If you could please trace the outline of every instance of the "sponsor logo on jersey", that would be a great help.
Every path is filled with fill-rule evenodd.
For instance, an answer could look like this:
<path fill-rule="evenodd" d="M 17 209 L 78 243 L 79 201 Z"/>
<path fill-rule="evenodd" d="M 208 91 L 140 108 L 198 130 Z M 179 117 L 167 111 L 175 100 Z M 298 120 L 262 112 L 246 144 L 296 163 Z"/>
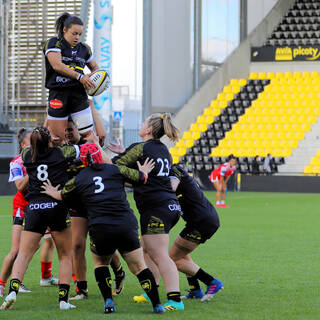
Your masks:
<path fill-rule="evenodd" d="M 53 99 L 55 100 L 50 100 L 50 102 L 49 103 L 51 108 L 58 109 L 62 107 L 63 106 L 63 102 L 57 99 Z"/>
<path fill-rule="evenodd" d="M 181 206 L 177 204 L 169 204 L 168 207 L 170 211 L 181 211 Z"/>
<path fill-rule="evenodd" d="M 40 203 L 30 204 L 29 207 L 30 210 L 36 210 L 40 209 L 41 210 L 54 208 L 57 204 L 57 202 L 50 202 L 48 203 Z"/>
<path fill-rule="evenodd" d="M 12 168 L 11 171 L 12 177 L 14 178 L 18 176 L 23 176 L 23 173 L 21 168 Z"/>

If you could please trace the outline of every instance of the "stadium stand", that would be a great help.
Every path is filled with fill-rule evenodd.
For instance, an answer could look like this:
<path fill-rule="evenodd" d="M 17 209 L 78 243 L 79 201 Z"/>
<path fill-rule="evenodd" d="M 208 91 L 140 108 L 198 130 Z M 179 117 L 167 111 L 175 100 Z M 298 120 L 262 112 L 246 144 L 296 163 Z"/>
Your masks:
<path fill-rule="evenodd" d="M 319 1 L 311 0 L 301 0 L 296 2 L 284 17 L 281 22 L 271 35 L 268 38 L 265 45 L 276 46 L 295 45 L 293 46 L 306 45 L 313 45 L 320 44 L 320 32 L 319 28 L 320 20 L 320 5 Z"/>
<path fill-rule="evenodd" d="M 293 61 L 293 50 L 304 50 L 310 46 L 320 46 L 320 1 L 310 0 L 297 0 L 287 11 L 278 25 L 270 33 L 261 49 L 274 47 L 275 56 L 269 56 L 270 60 L 251 60 L 255 61 L 267 61 L 274 62 L 273 69 L 271 64 L 264 66 L 265 72 L 259 72 L 258 67 L 253 68 L 255 72 L 251 72 L 246 82 L 221 111 L 219 115 L 214 115 L 213 119 L 207 117 L 210 107 L 205 110 L 184 134 L 181 140 L 174 147 L 170 149 L 174 162 L 186 166 L 189 171 L 197 174 L 200 170 L 208 172 L 225 161 L 228 155 L 233 154 L 238 158 L 238 172 L 245 173 L 252 173 L 252 163 L 255 156 L 260 155 L 260 172 L 262 168 L 263 158 L 270 152 L 274 157 L 273 172 L 315 174 L 320 172 L 320 152 L 317 144 L 320 112 L 320 76 L 318 72 L 309 70 L 317 70 L 316 65 L 311 69 L 309 64 L 305 71 L 301 65 L 299 71 L 289 67 L 281 73 L 275 60 Z M 302 53 L 300 60 L 307 61 L 318 59 L 318 55 L 312 57 Z M 290 51 L 290 56 L 277 57 L 277 53 L 285 55 Z M 227 91 L 227 85 L 217 98 Z M 262 52 L 253 50 L 253 56 Z"/>
<path fill-rule="evenodd" d="M 278 166 L 283 164 L 286 158 L 291 156 L 292 150 L 298 147 L 299 141 L 303 140 L 306 132 L 310 131 L 311 125 L 315 123 L 320 115 L 320 108 L 319 104 L 320 96 L 320 75 L 316 72 L 310 73 L 306 72 L 262 73 L 251 73 L 247 82 L 233 98 L 225 102 L 226 106 L 222 108 L 219 115 L 208 117 L 211 107 L 207 108 L 203 113 L 184 135 L 177 145 L 170 150 L 175 162 L 185 165 L 189 171 L 211 170 L 221 164 L 230 153 L 238 157 L 238 170 L 242 173 L 252 173 L 252 162 L 255 155 L 264 157 L 270 152 L 276 160 L 272 172 L 278 172 Z M 224 88 L 224 92 L 228 91 L 231 83 L 236 83 L 236 79 L 233 79 L 228 86 Z M 215 105 L 220 96 L 210 105 Z"/>

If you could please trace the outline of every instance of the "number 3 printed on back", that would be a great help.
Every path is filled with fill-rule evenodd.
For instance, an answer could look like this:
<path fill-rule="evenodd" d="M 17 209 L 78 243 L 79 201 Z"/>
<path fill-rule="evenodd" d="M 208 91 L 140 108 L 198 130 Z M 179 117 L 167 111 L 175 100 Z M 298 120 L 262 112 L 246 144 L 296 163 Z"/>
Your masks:
<path fill-rule="evenodd" d="M 105 187 L 103 183 L 102 182 L 102 178 L 99 176 L 95 176 L 94 178 L 93 176 L 93 181 L 94 181 L 96 186 L 98 186 L 98 188 L 93 192 L 98 193 L 99 193 L 103 191 Z"/>

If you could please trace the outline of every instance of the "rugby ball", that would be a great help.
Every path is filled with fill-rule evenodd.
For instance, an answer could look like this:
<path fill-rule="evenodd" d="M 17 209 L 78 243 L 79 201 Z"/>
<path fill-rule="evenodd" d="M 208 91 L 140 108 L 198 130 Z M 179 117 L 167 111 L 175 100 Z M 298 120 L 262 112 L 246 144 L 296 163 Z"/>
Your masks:
<path fill-rule="evenodd" d="M 110 83 L 110 78 L 108 72 L 104 70 L 96 70 L 98 71 L 94 71 L 90 76 L 91 81 L 94 83 L 94 88 L 92 89 L 87 90 L 87 94 L 91 96 L 97 96 L 99 95 L 109 87 Z"/>

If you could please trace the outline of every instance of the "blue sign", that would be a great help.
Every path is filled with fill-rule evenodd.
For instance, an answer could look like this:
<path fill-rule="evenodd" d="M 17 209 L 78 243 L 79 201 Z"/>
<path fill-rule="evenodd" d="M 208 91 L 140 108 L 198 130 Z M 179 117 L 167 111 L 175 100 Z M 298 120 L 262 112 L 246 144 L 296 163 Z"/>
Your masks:
<path fill-rule="evenodd" d="M 116 122 L 120 122 L 122 118 L 122 112 L 120 111 L 114 111 L 113 118 L 114 121 Z"/>

